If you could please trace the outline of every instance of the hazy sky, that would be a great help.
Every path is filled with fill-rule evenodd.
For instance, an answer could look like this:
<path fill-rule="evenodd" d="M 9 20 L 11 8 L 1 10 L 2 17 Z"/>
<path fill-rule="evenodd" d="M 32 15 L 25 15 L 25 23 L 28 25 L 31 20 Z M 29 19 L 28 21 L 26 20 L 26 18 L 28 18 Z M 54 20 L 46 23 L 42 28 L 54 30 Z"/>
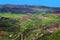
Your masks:
<path fill-rule="evenodd" d="M 18 4 L 23 5 L 21 4 L 25 5 L 23 4 L 30 5 L 40 5 L 49 6 L 56 7 L 60 7 L 60 0 L 0 0 L 0 4 Z"/>

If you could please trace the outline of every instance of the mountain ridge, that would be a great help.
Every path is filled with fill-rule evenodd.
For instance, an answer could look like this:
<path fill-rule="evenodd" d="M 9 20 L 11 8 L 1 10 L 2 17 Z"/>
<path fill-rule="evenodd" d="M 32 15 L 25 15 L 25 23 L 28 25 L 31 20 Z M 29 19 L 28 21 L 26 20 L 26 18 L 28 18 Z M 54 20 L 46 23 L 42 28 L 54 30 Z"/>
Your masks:
<path fill-rule="evenodd" d="M 20 14 L 23 13 L 21 14 L 32 13 L 60 13 L 60 7 L 51 7 L 45 6 L 41 6 L 29 5 L 17 5 L 7 4 L 5 5 L 0 5 L 0 13 L 6 13 L 10 12 L 13 13 Z"/>

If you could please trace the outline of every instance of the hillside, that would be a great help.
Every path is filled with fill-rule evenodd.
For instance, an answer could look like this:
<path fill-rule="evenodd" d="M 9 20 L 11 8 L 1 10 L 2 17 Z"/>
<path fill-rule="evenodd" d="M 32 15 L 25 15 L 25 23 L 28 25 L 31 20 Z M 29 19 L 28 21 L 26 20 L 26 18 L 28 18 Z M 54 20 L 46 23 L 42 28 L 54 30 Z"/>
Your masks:
<path fill-rule="evenodd" d="M 0 5 L 0 13 L 8 13 L 8 12 L 20 14 L 23 13 L 21 14 L 30 13 L 60 13 L 60 8 L 54 7 L 41 6 L 28 5 L 17 5 L 7 4 L 5 5 Z"/>
<path fill-rule="evenodd" d="M 8 4 L 4 5 L 0 5 L 0 40 L 60 40 L 60 8 L 58 7 L 53 7 L 41 6 L 27 5 L 15 5 Z"/>
<path fill-rule="evenodd" d="M 30 15 L 24 14 L 7 14 L 9 13 L 4 14 L 6 13 L 2 14 L 1 12 L 0 17 L 0 40 L 60 40 L 60 14 L 34 14 Z"/>

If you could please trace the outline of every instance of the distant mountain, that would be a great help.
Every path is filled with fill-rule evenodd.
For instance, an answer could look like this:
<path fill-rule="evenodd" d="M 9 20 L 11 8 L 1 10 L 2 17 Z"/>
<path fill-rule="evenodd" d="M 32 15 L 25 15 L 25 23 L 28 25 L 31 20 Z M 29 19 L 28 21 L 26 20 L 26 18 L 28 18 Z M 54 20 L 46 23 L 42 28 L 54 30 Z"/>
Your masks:
<path fill-rule="evenodd" d="M 5 5 L 0 5 L 0 13 L 8 13 L 8 12 L 20 14 L 23 13 L 23 14 L 28 13 L 60 13 L 60 8 L 56 7 L 50 7 L 44 6 L 40 6 L 28 5 L 15 5 L 7 4 Z"/>

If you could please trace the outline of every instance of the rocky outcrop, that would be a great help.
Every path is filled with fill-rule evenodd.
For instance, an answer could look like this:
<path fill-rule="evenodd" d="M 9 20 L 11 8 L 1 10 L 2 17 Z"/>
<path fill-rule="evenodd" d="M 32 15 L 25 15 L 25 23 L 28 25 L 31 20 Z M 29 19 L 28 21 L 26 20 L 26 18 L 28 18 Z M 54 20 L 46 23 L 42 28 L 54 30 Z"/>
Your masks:
<path fill-rule="evenodd" d="M 59 27 L 60 29 L 60 22 L 54 22 L 56 23 L 47 24 L 43 26 L 43 30 L 42 28 L 44 34 L 48 34 L 52 33 L 58 29 Z"/>

